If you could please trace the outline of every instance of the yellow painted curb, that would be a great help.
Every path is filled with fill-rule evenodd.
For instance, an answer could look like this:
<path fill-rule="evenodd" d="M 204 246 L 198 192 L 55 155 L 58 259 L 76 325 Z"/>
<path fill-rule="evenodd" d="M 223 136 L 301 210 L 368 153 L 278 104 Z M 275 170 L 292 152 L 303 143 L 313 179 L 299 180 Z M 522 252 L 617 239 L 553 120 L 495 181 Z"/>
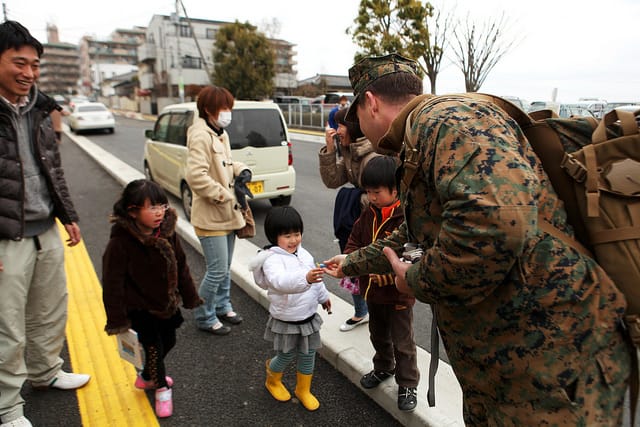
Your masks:
<path fill-rule="evenodd" d="M 115 336 L 108 336 L 104 331 L 106 317 L 102 302 L 102 289 L 94 268 L 83 241 L 74 247 L 66 247 L 67 232 L 59 223 L 60 234 L 65 246 L 65 267 L 69 297 L 68 308 L 68 320 L 66 330 L 67 340 L 71 363 L 74 372 L 91 374 L 92 378 L 86 386 L 76 391 L 83 426 L 160 426 L 144 391 L 136 389 L 133 385 L 136 375 L 135 368 L 119 357 Z"/>

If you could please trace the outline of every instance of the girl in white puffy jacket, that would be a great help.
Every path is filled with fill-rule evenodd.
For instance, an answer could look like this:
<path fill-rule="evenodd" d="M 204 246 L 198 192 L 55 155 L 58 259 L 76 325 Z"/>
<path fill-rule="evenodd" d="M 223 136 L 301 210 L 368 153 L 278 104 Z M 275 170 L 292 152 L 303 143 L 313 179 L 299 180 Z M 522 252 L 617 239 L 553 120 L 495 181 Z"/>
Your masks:
<path fill-rule="evenodd" d="M 297 380 L 295 395 L 307 410 L 313 411 L 319 407 L 319 402 L 310 392 L 311 381 L 314 369 L 316 349 L 321 348 L 320 327 L 323 322 L 316 309 L 320 303 L 330 314 L 331 304 L 328 292 L 322 280 L 324 270 L 315 266 L 313 256 L 301 246 L 303 223 L 299 214 L 294 208 L 286 206 L 272 208 L 265 220 L 264 227 L 267 238 L 271 244 L 250 261 L 249 267 L 257 284 L 266 291 L 270 302 L 269 311 L 270 315 L 266 327 L 264 338 L 272 342 L 277 353 L 275 357 L 266 361 L 266 388 L 276 400 L 287 401 L 292 397 L 281 381 L 284 370 L 297 356 Z"/>

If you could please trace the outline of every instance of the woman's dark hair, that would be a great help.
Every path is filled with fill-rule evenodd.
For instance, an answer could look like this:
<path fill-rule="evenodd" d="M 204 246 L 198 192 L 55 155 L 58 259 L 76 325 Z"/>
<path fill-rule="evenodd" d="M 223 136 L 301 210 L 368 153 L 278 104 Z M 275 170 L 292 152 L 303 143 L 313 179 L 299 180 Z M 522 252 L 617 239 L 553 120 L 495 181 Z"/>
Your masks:
<path fill-rule="evenodd" d="M 234 104 L 234 96 L 225 88 L 211 85 L 203 88 L 199 93 L 197 99 L 197 105 L 199 116 L 200 118 L 207 119 L 208 115 L 207 112 L 215 116 L 223 109 L 232 109 Z"/>
<path fill-rule="evenodd" d="M 298 232 L 303 233 L 303 222 L 301 216 L 293 207 L 287 206 L 283 206 L 281 207 L 274 207 L 268 212 L 264 222 L 264 228 L 268 241 L 273 245 L 277 245 L 277 239 L 279 235 L 294 232 Z"/>
<path fill-rule="evenodd" d="M 19 23 L 15 21 L 4 21 L 0 26 L 0 56 L 6 51 L 10 49 L 18 50 L 24 46 L 30 46 L 35 49 L 39 57 L 41 57 L 43 53 L 43 46 L 37 39 L 33 37 L 27 29 Z"/>
<path fill-rule="evenodd" d="M 112 217 L 127 220 L 134 220 L 130 217 L 129 212 L 136 210 L 143 206 L 148 198 L 151 205 L 168 204 L 168 199 L 163 189 L 157 184 L 151 181 L 144 179 L 140 179 L 129 182 L 123 191 L 118 201 L 114 204 L 113 209 Z"/>
<path fill-rule="evenodd" d="M 379 155 L 374 157 L 369 160 L 362 171 L 361 180 L 362 189 L 371 189 L 381 187 L 385 187 L 392 191 L 397 188 L 396 179 L 396 172 L 398 165 L 395 157 Z"/>
<path fill-rule="evenodd" d="M 352 142 L 354 142 L 359 138 L 363 137 L 364 135 L 361 129 L 360 130 L 359 122 L 351 122 L 345 121 L 345 117 L 348 110 L 347 108 L 343 108 L 336 112 L 334 116 L 334 120 L 339 124 L 343 125 L 347 128 L 347 132 Z"/>

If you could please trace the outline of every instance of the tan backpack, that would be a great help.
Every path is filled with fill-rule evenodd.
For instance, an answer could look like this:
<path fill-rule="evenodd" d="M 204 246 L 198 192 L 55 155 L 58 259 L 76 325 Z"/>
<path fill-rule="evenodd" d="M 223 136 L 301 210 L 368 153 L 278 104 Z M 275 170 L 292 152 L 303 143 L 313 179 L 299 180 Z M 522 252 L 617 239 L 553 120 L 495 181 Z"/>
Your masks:
<path fill-rule="evenodd" d="M 626 297 L 628 305 L 625 321 L 630 336 L 637 350 L 640 350 L 640 133 L 639 128 L 640 110 L 634 113 L 614 110 L 606 114 L 601 121 L 591 118 L 576 118 L 562 119 L 550 111 L 537 112 L 529 115 L 508 101 L 493 95 L 474 93 L 437 97 L 423 101 L 424 105 L 438 102 L 444 99 L 472 99 L 488 101 L 500 107 L 518 123 L 541 162 L 555 191 L 564 203 L 568 221 L 574 229 L 575 239 L 544 221 L 539 221 L 540 227 L 546 232 L 559 238 L 583 253 L 593 257 L 603 268 Z M 405 138 L 407 160 L 403 186 L 409 186 L 414 174 L 411 152 L 415 150 L 415 142 Z M 638 399 L 638 358 L 635 354 L 632 378 L 632 416 Z M 430 374 L 430 393 L 433 394 L 431 377 L 437 368 L 437 362 L 433 365 Z M 432 395 L 429 402 L 432 407 L 436 397 Z M 410 126 L 411 116 L 405 126 Z"/>

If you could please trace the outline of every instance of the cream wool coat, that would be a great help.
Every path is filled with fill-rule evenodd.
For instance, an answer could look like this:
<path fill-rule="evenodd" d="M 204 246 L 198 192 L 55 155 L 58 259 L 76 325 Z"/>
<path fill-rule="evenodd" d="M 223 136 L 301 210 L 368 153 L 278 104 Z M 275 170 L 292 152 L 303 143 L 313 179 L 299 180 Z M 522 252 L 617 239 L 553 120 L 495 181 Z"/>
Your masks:
<path fill-rule="evenodd" d="M 230 143 L 226 130 L 220 137 L 208 126 L 204 119 L 198 117 L 189 128 L 187 134 L 187 145 L 188 149 L 186 179 L 193 193 L 191 220 L 192 225 L 205 230 L 224 231 L 232 231 L 244 227 L 245 223 L 233 189 L 234 178 L 244 169 L 250 169 L 243 163 L 232 161 Z"/>

